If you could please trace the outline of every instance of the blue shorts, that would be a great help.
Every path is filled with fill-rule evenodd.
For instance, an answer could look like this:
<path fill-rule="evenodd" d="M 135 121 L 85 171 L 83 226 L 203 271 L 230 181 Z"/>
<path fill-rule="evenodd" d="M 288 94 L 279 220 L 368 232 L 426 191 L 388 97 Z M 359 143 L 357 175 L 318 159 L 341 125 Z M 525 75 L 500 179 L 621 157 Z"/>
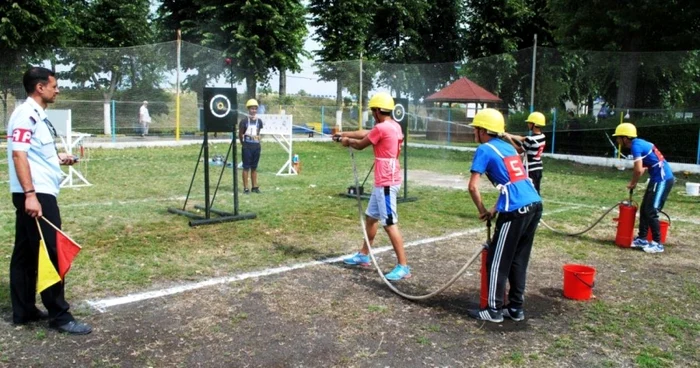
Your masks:
<path fill-rule="evenodd" d="M 243 166 L 242 164 L 243 169 L 257 169 L 258 163 L 260 158 L 261 148 L 260 144 L 246 144 L 244 143 L 242 147 L 242 158 Z"/>
<path fill-rule="evenodd" d="M 365 214 L 369 217 L 379 220 L 382 226 L 388 226 L 398 224 L 397 203 L 397 195 L 400 189 L 400 185 L 393 185 L 395 186 L 378 187 L 374 187 Z"/>

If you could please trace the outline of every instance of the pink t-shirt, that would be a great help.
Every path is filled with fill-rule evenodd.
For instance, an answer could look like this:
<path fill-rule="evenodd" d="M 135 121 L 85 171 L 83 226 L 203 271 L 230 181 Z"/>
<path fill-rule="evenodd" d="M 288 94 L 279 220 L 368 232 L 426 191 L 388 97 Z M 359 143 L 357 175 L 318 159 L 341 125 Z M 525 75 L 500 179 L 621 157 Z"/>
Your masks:
<path fill-rule="evenodd" d="M 386 120 L 383 122 L 375 125 L 368 135 L 368 138 L 373 145 L 375 160 L 375 175 L 374 177 L 375 187 L 398 185 L 402 183 L 402 178 L 399 160 L 400 148 L 404 138 L 400 125 L 393 120 Z"/>

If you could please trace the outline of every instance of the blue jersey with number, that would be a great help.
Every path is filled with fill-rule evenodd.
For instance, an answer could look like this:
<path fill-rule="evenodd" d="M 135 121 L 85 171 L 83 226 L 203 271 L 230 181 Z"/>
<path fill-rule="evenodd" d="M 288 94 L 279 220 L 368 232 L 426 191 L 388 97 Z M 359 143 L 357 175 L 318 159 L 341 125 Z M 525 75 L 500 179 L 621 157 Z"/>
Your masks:
<path fill-rule="evenodd" d="M 512 146 L 500 139 L 495 138 L 486 143 L 482 144 L 477 148 L 470 171 L 473 173 L 486 174 L 490 181 L 499 188 L 500 194 L 496 206 L 497 212 L 511 212 L 529 204 L 541 201 L 541 198 L 535 189 L 525 170 L 520 157 Z"/>
<path fill-rule="evenodd" d="M 653 144 L 640 138 L 636 138 L 632 140 L 631 148 L 631 152 L 634 161 L 641 160 L 643 166 L 647 168 L 650 176 L 650 181 L 656 183 L 670 179 L 674 177 L 670 166 L 661 153 Z"/>

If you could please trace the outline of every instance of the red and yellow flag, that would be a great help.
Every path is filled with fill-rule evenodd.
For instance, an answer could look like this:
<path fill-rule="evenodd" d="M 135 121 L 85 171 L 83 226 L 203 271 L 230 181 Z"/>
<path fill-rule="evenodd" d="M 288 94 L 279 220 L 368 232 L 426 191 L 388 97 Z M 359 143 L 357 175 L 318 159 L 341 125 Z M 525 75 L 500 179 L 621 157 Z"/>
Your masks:
<path fill-rule="evenodd" d="M 61 281 L 61 278 L 54 267 L 51 261 L 42 235 L 40 241 L 38 263 L 38 271 L 36 288 L 38 293 L 40 293 L 49 287 Z"/>
<path fill-rule="evenodd" d="M 61 231 L 57 229 L 56 235 L 58 262 L 58 272 L 62 280 L 70 269 L 74 259 L 81 250 L 81 246 L 79 245 Z"/>
<path fill-rule="evenodd" d="M 67 273 L 70 269 L 73 261 L 82 248 L 82 247 L 61 230 L 47 219 L 44 217 L 41 218 L 55 230 L 56 230 L 56 246 L 58 262 L 58 273 L 61 279 L 64 280 Z"/>

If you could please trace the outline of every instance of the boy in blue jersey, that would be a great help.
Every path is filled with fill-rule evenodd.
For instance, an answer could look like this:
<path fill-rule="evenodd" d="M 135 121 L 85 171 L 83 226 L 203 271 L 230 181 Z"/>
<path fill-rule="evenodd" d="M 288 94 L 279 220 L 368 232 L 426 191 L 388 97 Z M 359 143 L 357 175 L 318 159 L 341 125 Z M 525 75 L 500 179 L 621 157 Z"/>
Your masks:
<path fill-rule="evenodd" d="M 637 129 L 632 123 L 621 123 L 616 129 L 614 135 L 618 144 L 630 150 L 634 161 L 633 176 L 627 186 L 628 189 L 634 189 L 644 172 L 645 168 L 648 170 L 650 178 L 641 204 L 638 236 L 632 242 L 632 248 L 640 248 L 648 253 L 660 253 L 664 251 L 664 247 L 660 241 L 661 237 L 658 213 L 662 209 L 675 181 L 671 168 L 661 153 L 654 144 L 637 137 Z M 652 234 L 652 241 L 648 243 L 646 239 L 650 227 Z"/>
<path fill-rule="evenodd" d="M 470 316 L 479 320 L 501 323 L 504 316 L 516 321 L 522 321 L 524 317 L 523 307 L 527 268 L 534 238 L 542 213 L 541 199 L 527 174 L 520 157 L 512 146 L 498 137 L 504 133 L 504 117 L 498 110 L 488 108 L 478 112 L 470 125 L 474 127 L 475 141 L 482 144 L 477 148 L 470 171 L 471 175 L 468 188 L 471 197 L 479 212 L 479 218 L 483 221 L 490 220 L 498 214 L 493 240 L 489 245 L 487 258 L 488 290 L 488 304 L 485 309 L 468 311 Z M 487 210 L 483 203 L 479 190 L 479 182 L 481 174 L 486 174 L 489 179 L 501 192 L 493 209 Z M 508 305 L 504 306 L 505 281 L 509 281 Z"/>

